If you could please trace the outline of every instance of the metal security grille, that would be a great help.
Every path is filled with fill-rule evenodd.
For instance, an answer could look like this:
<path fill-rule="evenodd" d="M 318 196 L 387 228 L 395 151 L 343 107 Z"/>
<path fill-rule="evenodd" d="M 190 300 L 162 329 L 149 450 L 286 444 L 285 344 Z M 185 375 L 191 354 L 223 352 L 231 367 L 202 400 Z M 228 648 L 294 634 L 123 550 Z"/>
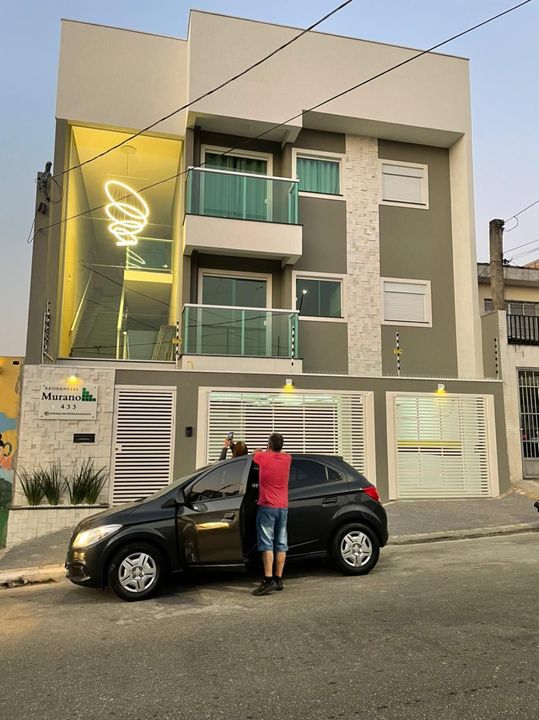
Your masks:
<path fill-rule="evenodd" d="M 539 464 L 539 371 L 526 370 L 518 372 L 520 407 L 520 422 L 522 450 L 525 466 L 524 470 L 527 477 L 536 476 Z"/>
<path fill-rule="evenodd" d="M 113 485 L 113 503 L 123 503 L 147 496 L 166 486 L 171 481 L 172 467 L 176 390 L 118 388 L 116 392 L 116 416 Z"/>
<path fill-rule="evenodd" d="M 395 418 L 397 457 L 398 496 L 403 499 L 420 498 L 484 497 L 490 496 L 486 399 L 481 396 L 411 396 L 403 395 L 395 397 Z"/>
<path fill-rule="evenodd" d="M 285 450 L 289 452 L 301 452 L 340 455 L 360 472 L 365 473 L 366 465 L 364 396 L 360 394 L 350 393 L 289 393 L 273 393 L 210 391 L 208 398 L 209 438 L 207 448 L 207 462 L 214 462 L 218 457 L 227 433 L 234 430 L 235 440 L 243 440 L 250 449 L 265 448 L 269 434 L 278 431 L 285 437 Z"/>

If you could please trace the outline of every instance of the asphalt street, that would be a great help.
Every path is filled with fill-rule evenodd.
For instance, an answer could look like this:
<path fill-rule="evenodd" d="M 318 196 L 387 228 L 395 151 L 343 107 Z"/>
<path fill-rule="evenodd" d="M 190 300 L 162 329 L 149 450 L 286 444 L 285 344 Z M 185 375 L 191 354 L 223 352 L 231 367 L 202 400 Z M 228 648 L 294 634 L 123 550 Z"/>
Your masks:
<path fill-rule="evenodd" d="M 152 719 L 300 720 L 361 719 L 525 720 L 539 717 L 538 646 L 539 533 L 385 548 L 378 566 L 367 578 L 344 578 L 322 564 L 304 564 L 289 574 L 284 592 L 261 598 L 251 596 L 257 577 L 222 574 L 172 582 L 156 600 L 130 604 L 119 601 L 110 592 L 78 588 L 66 582 L 0 591 L 0 717 L 6 720 L 50 720 L 107 718 Z"/>

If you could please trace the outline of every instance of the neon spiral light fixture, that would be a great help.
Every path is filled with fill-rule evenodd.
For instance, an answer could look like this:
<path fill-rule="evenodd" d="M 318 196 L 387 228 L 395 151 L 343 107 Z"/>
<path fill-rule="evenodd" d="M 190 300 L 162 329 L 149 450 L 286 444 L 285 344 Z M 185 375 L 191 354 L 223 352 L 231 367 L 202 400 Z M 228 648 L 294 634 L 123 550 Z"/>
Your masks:
<path fill-rule="evenodd" d="M 110 180 L 105 183 L 104 190 L 110 202 L 104 209 L 111 222 L 108 226 L 108 230 L 116 237 L 116 246 L 129 246 L 136 245 L 138 241 L 137 235 L 139 235 L 147 224 L 150 212 L 147 204 L 140 194 L 123 182 L 115 180 Z"/>

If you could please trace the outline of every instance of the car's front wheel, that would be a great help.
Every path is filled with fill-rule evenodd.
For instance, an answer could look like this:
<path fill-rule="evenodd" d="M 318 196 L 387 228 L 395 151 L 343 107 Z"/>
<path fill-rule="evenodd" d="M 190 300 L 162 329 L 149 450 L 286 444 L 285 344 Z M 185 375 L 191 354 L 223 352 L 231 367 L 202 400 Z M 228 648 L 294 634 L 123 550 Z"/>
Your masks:
<path fill-rule="evenodd" d="M 369 573 L 375 566 L 379 559 L 380 543 L 376 535 L 371 528 L 363 524 L 354 522 L 345 525 L 338 529 L 331 542 L 330 549 L 330 555 L 337 568 L 343 573 L 353 575 L 363 575 Z"/>
<path fill-rule="evenodd" d="M 125 546 L 116 552 L 110 563 L 108 573 L 108 583 L 117 596 L 126 601 L 137 601 L 149 598 L 156 592 L 165 571 L 165 563 L 162 553 L 152 545 L 141 542 L 136 542 Z"/>

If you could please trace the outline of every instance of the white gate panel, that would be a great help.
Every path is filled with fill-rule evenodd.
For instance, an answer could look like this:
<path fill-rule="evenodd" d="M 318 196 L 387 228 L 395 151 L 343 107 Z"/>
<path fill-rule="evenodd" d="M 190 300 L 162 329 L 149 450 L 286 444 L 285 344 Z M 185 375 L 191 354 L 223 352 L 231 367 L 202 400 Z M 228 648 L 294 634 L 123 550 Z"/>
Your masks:
<path fill-rule="evenodd" d="M 151 389 L 144 387 L 119 387 L 116 391 L 115 404 L 116 408 L 113 474 L 113 493 L 112 500 L 114 504 L 128 502 L 151 494 L 166 486 L 172 480 L 176 389 Z"/>
<path fill-rule="evenodd" d="M 250 450 L 266 447 L 268 436 L 273 432 L 280 432 L 285 437 L 285 451 L 294 452 L 340 455 L 360 472 L 367 473 L 367 443 L 365 431 L 365 396 L 359 393 L 289 393 L 222 391 L 213 391 L 208 392 L 208 438 L 205 462 L 214 462 L 218 457 L 228 431 L 234 431 L 235 440 L 244 440 Z"/>
<path fill-rule="evenodd" d="M 468 497 L 489 497 L 491 485 L 489 458 L 489 439 L 486 397 L 477 395 L 403 395 L 394 396 L 394 416 L 396 457 L 397 497 L 404 499 Z"/>

